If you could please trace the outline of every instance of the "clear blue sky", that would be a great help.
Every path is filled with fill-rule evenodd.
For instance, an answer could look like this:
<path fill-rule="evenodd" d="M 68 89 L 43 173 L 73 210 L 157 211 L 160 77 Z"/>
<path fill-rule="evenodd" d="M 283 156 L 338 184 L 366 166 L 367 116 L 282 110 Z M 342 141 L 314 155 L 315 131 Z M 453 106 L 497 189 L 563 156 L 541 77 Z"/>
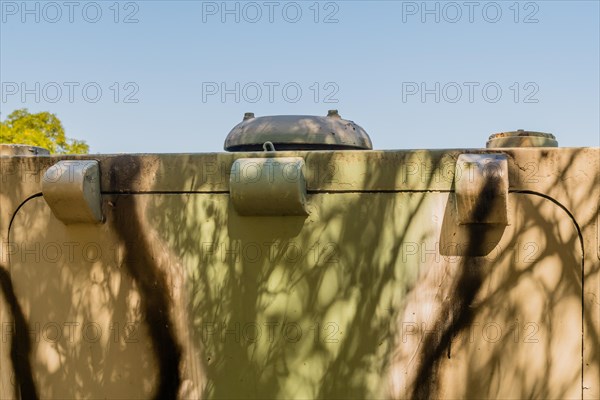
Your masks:
<path fill-rule="evenodd" d="M 222 152 L 224 137 L 248 110 L 258 115 L 295 114 L 325 115 L 328 109 L 337 108 L 343 117 L 354 120 L 368 131 L 376 149 L 484 147 L 490 133 L 521 129 L 556 133 L 560 146 L 600 146 L 599 1 L 478 2 L 326 1 L 268 1 L 246 2 L 166 1 L 29 2 L 1 0 L 0 5 L 0 43 L 1 119 L 17 108 L 56 113 L 63 122 L 68 136 L 86 140 L 94 153 L 147 152 Z"/>

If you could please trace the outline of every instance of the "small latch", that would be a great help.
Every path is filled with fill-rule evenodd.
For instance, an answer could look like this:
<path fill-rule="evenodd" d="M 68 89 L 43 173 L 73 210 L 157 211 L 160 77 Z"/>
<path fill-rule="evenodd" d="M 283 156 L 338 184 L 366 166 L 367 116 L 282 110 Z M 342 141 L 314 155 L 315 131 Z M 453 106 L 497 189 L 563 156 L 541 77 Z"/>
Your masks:
<path fill-rule="evenodd" d="M 459 224 L 493 224 L 508 225 L 508 213 L 507 204 L 509 187 L 507 157 L 503 154 L 461 154 L 458 159 L 455 171 L 455 186 L 457 215 Z"/>
<path fill-rule="evenodd" d="M 101 202 L 99 164 L 94 160 L 63 160 L 55 164 L 45 172 L 42 183 L 42 190 L 43 196 L 56 218 L 66 224 L 83 223 L 99 223 L 103 220 Z"/>
<path fill-rule="evenodd" d="M 271 158 L 244 158 L 238 159 L 232 164 L 230 179 L 230 194 L 233 206 L 239 215 L 248 216 L 260 215 L 265 216 L 290 215 L 307 215 L 306 208 L 306 184 L 304 176 L 304 159 L 299 157 L 275 157 Z"/>

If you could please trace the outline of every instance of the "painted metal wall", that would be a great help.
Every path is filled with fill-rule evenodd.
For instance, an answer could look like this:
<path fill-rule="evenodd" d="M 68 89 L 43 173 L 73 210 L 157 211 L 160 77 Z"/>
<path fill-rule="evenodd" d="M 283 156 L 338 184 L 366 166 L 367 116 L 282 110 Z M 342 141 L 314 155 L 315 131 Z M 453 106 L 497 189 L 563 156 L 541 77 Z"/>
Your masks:
<path fill-rule="evenodd" d="M 275 156 L 302 157 L 307 194 L 306 215 L 270 216 L 239 216 L 231 201 L 232 164 L 238 158 L 263 158 L 265 153 L 98 156 L 103 223 L 65 223 L 54 215 L 42 192 L 43 174 L 60 160 L 71 160 L 74 169 L 84 157 L 1 157 L 0 230 L 2 234 L 0 380 L 0 398 L 21 397 L 196 398 L 459 398 L 597 398 L 600 394 L 600 332 L 599 149 L 530 148 L 497 150 L 277 152 Z M 459 156 L 463 154 L 505 154 L 507 187 L 506 223 L 461 223 L 464 187 L 484 185 L 480 197 L 466 193 L 483 222 L 496 208 L 494 170 L 481 183 Z M 256 174 L 257 170 L 246 170 L 235 174 Z"/>

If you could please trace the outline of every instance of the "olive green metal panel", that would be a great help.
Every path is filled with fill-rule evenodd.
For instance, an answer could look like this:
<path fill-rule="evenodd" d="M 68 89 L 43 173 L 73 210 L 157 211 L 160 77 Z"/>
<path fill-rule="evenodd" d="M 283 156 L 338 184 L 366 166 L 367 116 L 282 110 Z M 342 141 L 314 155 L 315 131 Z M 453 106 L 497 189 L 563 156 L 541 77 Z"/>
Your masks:
<path fill-rule="evenodd" d="M 39 395 L 43 398 L 148 398 L 156 385 L 155 365 L 150 344 L 147 339 L 147 325 L 141 323 L 140 296 L 133 279 L 115 259 L 119 249 L 107 224 L 99 226 L 91 224 L 66 225 L 55 217 L 42 197 L 37 197 L 28 201 L 16 215 L 9 238 L 13 246 L 10 258 L 10 273 L 21 309 L 27 321 L 29 333 L 16 331 L 14 337 L 22 347 L 29 341 L 31 369 Z"/>
<path fill-rule="evenodd" d="M 8 340 L 0 340 L 0 398 L 5 399 L 10 399 L 14 397 L 15 379 L 14 371 L 13 371 L 9 354 L 10 354 L 11 341 L 7 339 Z M 10 319 L 8 306 L 3 296 L 0 296 L 0 322 L 2 329 L 1 337 L 5 337 L 5 327 L 8 326 L 12 327 L 13 323 Z"/>
<path fill-rule="evenodd" d="M 449 193 L 322 194 L 311 196 L 308 217 L 240 217 L 233 212 L 227 194 L 106 195 L 107 224 L 68 226 L 56 219 L 40 196 L 27 202 L 19 211 L 11 229 L 10 242 L 17 246 L 10 259 L 12 281 L 32 334 L 31 365 L 40 396 L 54 398 L 79 397 L 144 398 L 158 390 L 160 360 L 170 341 L 183 352 L 181 397 L 238 398 L 333 398 L 414 397 L 416 380 L 421 395 L 453 397 L 566 397 L 581 392 L 581 246 L 573 222 L 562 209 L 543 197 L 519 194 L 510 195 L 512 222 L 498 243 L 485 243 L 491 250 L 487 257 L 469 258 L 440 255 L 441 235 L 449 221 Z M 158 341 L 149 330 L 148 313 L 163 312 L 163 322 L 175 327 Z M 534 214 L 543 215 L 551 230 L 526 223 Z M 466 312 L 471 317 L 452 328 L 444 323 Z M 448 347 L 441 339 L 448 331 L 456 335 Z M 161 304 L 159 290 L 168 290 L 168 301 Z M 431 357 L 432 370 L 423 367 Z"/>
<path fill-rule="evenodd" d="M 600 176 L 600 149 L 510 149 L 417 151 L 276 152 L 276 156 L 303 157 L 307 192 L 307 217 L 239 217 L 231 205 L 229 186 L 232 163 L 239 158 L 265 157 L 265 153 L 98 156 L 105 223 L 98 225 L 65 225 L 54 217 L 40 190 L 45 171 L 62 159 L 77 162 L 91 157 L 0 157 L 0 237 L 2 241 L 0 314 L 3 336 L 0 346 L 0 398 L 13 397 L 15 374 L 23 382 L 31 372 L 40 394 L 50 397 L 144 397 L 177 393 L 183 398 L 240 396 L 321 397 L 570 397 L 592 399 L 600 397 L 600 242 L 599 238 Z M 463 154 L 499 153 L 508 156 L 508 226 L 458 225 L 455 182 L 470 177 L 457 162 Z M 12 330 L 31 331 L 29 335 L 13 335 Z M 11 338 L 18 338 L 16 359 Z M 483 252 L 483 257 L 458 257 Z"/>
<path fill-rule="evenodd" d="M 424 150 L 408 151 L 354 151 L 276 152 L 274 157 L 302 157 L 306 161 L 305 175 L 308 191 L 379 191 L 402 190 L 450 190 L 456 174 L 463 175 L 464 166 L 456 164 L 460 154 L 505 154 L 508 158 L 510 190 L 534 190 L 549 195 L 564 204 L 570 204 L 580 200 L 580 193 L 571 189 L 585 186 L 587 194 L 598 193 L 597 183 L 600 158 L 600 148 L 512 148 L 505 149 Z M 104 193 L 113 192 L 228 192 L 232 163 L 239 158 L 264 158 L 266 152 L 254 153 L 152 154 L 34 157 L 0 157 L 3 195 L 12 200 L 22 200 L 40 191 L 44 172 L 60 160 L 73 161 L 94 159 L 100 161 L 101 177 L 101 189 Z"/>

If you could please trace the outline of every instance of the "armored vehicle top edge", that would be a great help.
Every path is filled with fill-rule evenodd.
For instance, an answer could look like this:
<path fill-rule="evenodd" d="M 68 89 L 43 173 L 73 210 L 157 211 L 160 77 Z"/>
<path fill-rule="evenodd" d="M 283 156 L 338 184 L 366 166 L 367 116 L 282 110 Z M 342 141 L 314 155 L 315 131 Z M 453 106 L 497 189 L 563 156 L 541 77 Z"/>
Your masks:
<path fill-rule="evenodd" d="M 402 399 L 453 398 L 600 398 L 600 147 L 560 148 L 553 134 L 521 130 L 493 134 L 480 148 L 374 150 L 366 130 L 331 109 L 327 116 L 246 116 L 228 135 L 223 151 L 211 153 L 62 155 L 32 146 L 0 144 L 0 399 L 58 398 L 305 399 L 361 398 Z"/>

